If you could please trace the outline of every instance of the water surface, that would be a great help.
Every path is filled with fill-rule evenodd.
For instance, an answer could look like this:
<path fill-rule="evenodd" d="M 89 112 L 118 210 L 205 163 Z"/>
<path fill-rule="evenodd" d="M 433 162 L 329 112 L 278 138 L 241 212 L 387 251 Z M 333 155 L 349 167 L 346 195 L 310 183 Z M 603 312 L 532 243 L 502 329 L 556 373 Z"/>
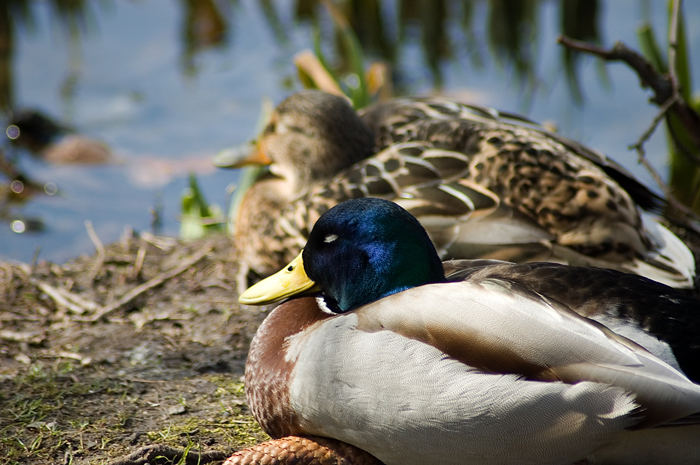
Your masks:
<path fill-rule="evenodd" d="M 71 36 L 49 2 L 29 2 L 33 25 L 15 23 L 13 107 L 33 107 L 77 129 L 81 134 L 107 143 L 118 162 L 100 166 L 58 166 L 23 155 L 18 165 L 34 179 L 58 185 L 58 195 L 32 197 L 26 204 L 11 206 L 8 218 L 39 218 L 45 226 L 41 232 L 14 233 L 9 220 L 0 224 L 0 258 L 29 261 L 38 250 L 39 258 L 60 262 L 94 250 L 83 223 L 89 219 L 103 243 L 117 240 L 127 226 L 143 232 L 152 229 L 153 210 L 159 211 L 162 224 L 157 232 L 177 235 L 180 200 L 190 170 L 196 173 L 206 199 L 225 208 L 228 198 L 227 187 L 238 179 L 235 171 L 214 170 L 209 161 L 220 149 L 251 139 L 264 97 L 277 102 L 298 86 L 292 61 L 294 53 L 313 46 L 313 24 L 295 19 L 296 1 L 272 2 L 276 6 L 284 41 L 261 6 L 270 2 L 246 1 L 216 3 L 227 26 L 219 45 L 196 47 L 186 41 L 187 9 L 181 4 L 153 0 L 134 2 L 87 2 L 83 25 Z M 635 155 L 626 148 L 641 134 L 656 113 L 633 72 L 620 63 L 606 66 L 606 79 L 601 81 L 601 68 L 594 59 L 582 59 L 578 72 L 586 103 L 576 104 L 568 87 L 556 38 L 560 31 L 558 2 L 543 2 L 537 10 L 537 36 L 533 42 L 535 85 L 523 84 L 512 65 L 490 53 L 486 37 L 487 3 L 476 1 L 469 33 L 477 42 L 468 42 L 460 21 L 449 21 L 447 33 L 454 54 L 439 63 L 443 92 L 476 102 L 525 114 L 536 120 L 555 122 L 561 133 L 611 155 L 651 186 L 651 177 L 636 164 Z M 618 39 L 636 47 L 635 30 L 646 16 L 654 18 L 657 32 L 665 32 L 665 2 L 601 1 L 600 21 L 601 41 L 608 46 Z M 436 78 L 425 58 L 420 35 L 409 27 L 395 55 L 403 92 L 423 95 L 434 92 Z M 685 2 L 691 52 L 700 53 L 700 2 Z M 654 165 L 665 174 L 665 141 L 662 133 L 646 146 Z M 397 2 L 387 2 L 382 8 L 389 23 L 386 34 L 396 34 Z M 332 23 L 323 13 L 320 18 L 325 50 L 331 50 Z M 694 59 L 693 76 L 700 76 L 700 59 Z M 480 63 L 471 59 L 478 52 Z"/>

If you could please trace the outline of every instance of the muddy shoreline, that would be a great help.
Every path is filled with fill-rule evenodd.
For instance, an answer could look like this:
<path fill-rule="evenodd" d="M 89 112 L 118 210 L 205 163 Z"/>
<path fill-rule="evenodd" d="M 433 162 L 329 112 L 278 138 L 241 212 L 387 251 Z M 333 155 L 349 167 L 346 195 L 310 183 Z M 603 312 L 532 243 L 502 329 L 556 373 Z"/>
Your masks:
<path fill-rule="evenodd" d="M 254 308 L 241 309 L 237 302 L 238 267 L 228 238 L 222 235 L 186 244 L 169 238 L 128 234 L 120 241 L 60 266 L 52 263 L 24 264 L 0 263 L 0 454 L 9 464 L 114 464 L 143 447 L 153 446 L 161 454 L 184 449 L 225 454 L 268 438 L 251 417 L 246 406 L 242 378 L 248 345 L 265 312 Z"/>

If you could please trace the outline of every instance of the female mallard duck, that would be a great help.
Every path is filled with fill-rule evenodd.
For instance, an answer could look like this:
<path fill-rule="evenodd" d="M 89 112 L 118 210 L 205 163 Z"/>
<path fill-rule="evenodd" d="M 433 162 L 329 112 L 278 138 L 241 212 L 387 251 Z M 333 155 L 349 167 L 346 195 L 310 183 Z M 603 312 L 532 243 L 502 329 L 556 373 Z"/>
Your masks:
<path fill-rule="evenodd" d="M 574 297 L 550 284 L 551 296 L 535 288 L 538 265 L 525 265 L 525 278 L 517 276 L 518 265 L 477 263 L 472 270 L 451 262 L 448 277 L 421 223 L 396 204 L 381 199 L 367 198 L 344 202 L 326 212 L 313 227 L 302 253 L 283 270 L 251 287 L 239 299 L 244 304 L 268 303 L 320 287 L 321 296 L 290 299 L 275 308 L 261 325 L 251 345 L 246 368 L 246 386 L 249 405 L 257 420 L 271 436 L 312 435 L 334 438 L 365 450 L 386 464 L 568 464 L 577 463 L 634 464 L 700 463 L 700 387 L 634 342 L 574 312 L 569 301 L 584 302 L 581 289 Z M 626 276 L 625 287 L 607 295 L 591 295 L 586 304 L 600 312 L 626 311 L 618 298 L 625 295 L 630 305 L 680 306 L 672 289 L 638 276 Z M 573 289 L 601 273 L 622 274 L 612 271 L 543 265 L 551 277 L 565 271 L 558 284 L 577 278 Z M 688 310 L 697 310 L 698 302 L 687 299 Z M 647 300 L 654 290 L 664 292 Z"/>
<path fill-rule="evenodd" d="M 623 169 L 600 154 L 551 133 L 517 116 L 436 98 L 396 100 L 375 105 L 358 115 L 343 98 L 316 91 L 305 91 L 290 96 L 277 107 L 257 143 L 257 150 L 248 158 L 230 163 L 237 167 L 251 162 L 269 164 L 272 176 L 246 194 L 236 217 L 234 240 L 242 262 L 261 274 L 268 274 L 291 259 L 290 251 L 302 247 L 315 220 L 332 205 L 350 198 L 373 196 L 396 201 L 417 217 L 427 230 L 442 257 L 459 258 L 493 258 L 514 261 L 550 261 L 610 268 L 639 274 L 675 287 L 692 287 L 695 273 L 694 256 L 681 241 L 644 210 L 652 210 L 664 203 Z"/>

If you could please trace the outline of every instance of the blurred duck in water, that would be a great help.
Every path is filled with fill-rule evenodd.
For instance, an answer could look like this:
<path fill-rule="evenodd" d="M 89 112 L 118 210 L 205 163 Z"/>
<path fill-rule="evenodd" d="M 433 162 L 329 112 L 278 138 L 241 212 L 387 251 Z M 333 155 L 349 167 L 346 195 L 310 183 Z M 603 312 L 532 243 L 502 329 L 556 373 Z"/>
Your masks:
<path fill-rule="evenodd" d="M 62 164 L 98 164 L 109 163 L 112 159 L 112 155 L 107 145 L 103 143 L 74 132 L 68 127 L 56 122 L 39 111 L 34 109 L 26 109 L 15 112 L 6 129 L 6 134 L 15 145 L 25 148 L 35 155 L 51 163 Z"/>

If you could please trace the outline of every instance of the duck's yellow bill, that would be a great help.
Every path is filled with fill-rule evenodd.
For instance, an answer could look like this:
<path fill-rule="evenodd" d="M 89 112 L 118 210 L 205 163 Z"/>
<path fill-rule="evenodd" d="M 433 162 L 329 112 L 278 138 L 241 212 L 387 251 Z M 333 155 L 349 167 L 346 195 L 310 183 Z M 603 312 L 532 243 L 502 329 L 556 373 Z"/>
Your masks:
<path fill-rule="evenodd" d="M 241 304 L 254 305 L 260 305 L 275 302 L 300 293 L 309 289 L 315 286 L 315 282 L 308 277 L 303 267 L 302 254 L 300 253 L 297 257 L 281 270 L 265 279 L 257 283 L 249 288 L 238 297 Z"/>

